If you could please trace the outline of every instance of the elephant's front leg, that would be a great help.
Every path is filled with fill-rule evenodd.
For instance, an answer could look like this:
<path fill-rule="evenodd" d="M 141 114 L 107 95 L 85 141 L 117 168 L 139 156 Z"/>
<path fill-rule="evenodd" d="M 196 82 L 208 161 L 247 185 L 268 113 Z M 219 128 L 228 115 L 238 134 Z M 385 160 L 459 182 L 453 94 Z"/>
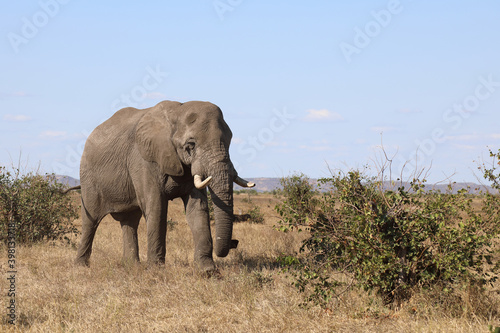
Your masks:
<path fill-rule="evenodd" d="M 145 215 L 147 226 L 147 239 L 148 247 L 147 258 L 148 264 L 165 264 L 166 246 L 167 216 L 167 201 L 162 198 L 158 198 L 158 201 L 151 204 L 145 209 Z"/>
<path fill-rule="evenodd" d="M 211 272 L 215 270 L 215 266 L 212 255 L 213 248 L 213 244 L 210 227 L 207 194 L 205 189 L 202 190 L 194 189 L 189 195 L 183 198 L 186 212 L 186 218 L 192 232 L 195 247 L 194 256 L 194 264 L 201 272 Z"/>

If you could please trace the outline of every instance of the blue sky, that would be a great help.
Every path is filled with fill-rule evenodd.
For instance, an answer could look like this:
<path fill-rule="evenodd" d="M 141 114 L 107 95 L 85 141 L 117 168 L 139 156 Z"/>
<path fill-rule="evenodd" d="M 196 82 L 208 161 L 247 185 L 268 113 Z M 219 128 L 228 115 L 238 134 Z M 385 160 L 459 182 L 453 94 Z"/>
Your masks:
<path fill-rule="evenodd" d="M 488 149 L 498 150 L 500 145 L 500 4 L 496 1 L 426 1 L 422 0 L 320 1 L 205 0 L 199 1 L 115 1 L 42 0 L 4 3 L 0 16 L 0 165 L 16 165 L 20 155 L 25 168 L 79 177 L 79 160 L 86 137 L 97 125 L 123 106 L 150 107 L 162 100 L 207 100 L 219 105 L 233 133 L 230 156 L 243 177 L 282 177 L 298 170 L 313 178 L 328 176 L 330 170 L 360 168 L 380 159 L 382 139 L 387 154 L 393 158 L 392 172 L 408 177 L 413 169 L 432 165 L 428 178 L 432 183 L 449 177 L 456 181 L 476 181 L 478 159 L 489 161 Z"/>

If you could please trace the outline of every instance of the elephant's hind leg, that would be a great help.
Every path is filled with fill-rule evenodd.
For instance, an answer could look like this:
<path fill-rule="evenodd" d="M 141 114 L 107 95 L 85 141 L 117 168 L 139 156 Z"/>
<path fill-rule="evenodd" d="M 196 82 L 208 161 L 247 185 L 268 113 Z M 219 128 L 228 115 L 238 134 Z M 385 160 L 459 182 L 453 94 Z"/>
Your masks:
<path fill-rule="evenodd" d="M 88 266 L 90 257 L 92 252 L 92 245 L 95 234 L 100 221 L 102 218 L 92 218 L 86 209 L 84 204 L 82 204 L 82 233 L 80 242 L 78 248 L 75 263 L 79 265 Z"/>
<path fill-rule="evenodd" d="M 142 213 L 140 210 L 124 213 L 111 213 L 112 217 L 121 223 L 122 232 L 123 238 L 123 258 L 124 262 L 129 263 L 140 262 L 139 256 L 138 235 L 137 233 L 138 227 Z"/>

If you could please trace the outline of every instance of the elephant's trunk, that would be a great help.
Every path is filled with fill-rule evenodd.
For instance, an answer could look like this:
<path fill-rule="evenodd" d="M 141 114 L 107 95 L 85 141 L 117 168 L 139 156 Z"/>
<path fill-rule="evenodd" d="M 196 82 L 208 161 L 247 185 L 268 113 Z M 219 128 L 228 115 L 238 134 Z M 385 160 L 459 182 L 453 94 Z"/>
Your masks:
<path fill-rule="evenodd" d="M 235 248 L 237 243 L 231 240 L 234 219 L 233 210 L 233 171 L 231 162 L 226 161 L 224 162 L 220 162 L 215 164 L 210 173 L 213 179 L 209 186 L 210 193 L 214 207 L 214 217 L 216 230 L 214 252 L 219 257 L 223 257 L 227 256 L 231 248 Z"/>

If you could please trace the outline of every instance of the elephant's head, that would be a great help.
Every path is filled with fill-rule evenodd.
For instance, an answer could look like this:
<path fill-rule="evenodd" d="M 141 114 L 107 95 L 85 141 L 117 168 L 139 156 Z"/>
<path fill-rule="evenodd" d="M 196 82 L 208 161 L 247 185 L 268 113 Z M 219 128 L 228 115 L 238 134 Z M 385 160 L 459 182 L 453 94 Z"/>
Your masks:
<path fill-rule="evenodd" d="M 208 185 L 214 205 L 214 215 L 216 227 L 215 254 L 220 257 L 226 256 L 231 248 L 235 247 L 232 237 L 233 213 L 233 181 L 242 186 L 251 187 L 255 185 L 240 178 L 234 168 L 229 156 L 229 147 L 232 135 L 231 131 L 223 118 L 222 112 L 216 105 L 206 102 L 188 102 L 183 104 L 178 102 L 164 101 L 152 108 L 138 123 L 136 131 L 136 141 L 142 156 L 147 160 L 157 163 L 162 173 L 174 176 L 183 176 L 186 165 L 191 171 L 191 176 L 196 187 L 202 189 Z"/>

